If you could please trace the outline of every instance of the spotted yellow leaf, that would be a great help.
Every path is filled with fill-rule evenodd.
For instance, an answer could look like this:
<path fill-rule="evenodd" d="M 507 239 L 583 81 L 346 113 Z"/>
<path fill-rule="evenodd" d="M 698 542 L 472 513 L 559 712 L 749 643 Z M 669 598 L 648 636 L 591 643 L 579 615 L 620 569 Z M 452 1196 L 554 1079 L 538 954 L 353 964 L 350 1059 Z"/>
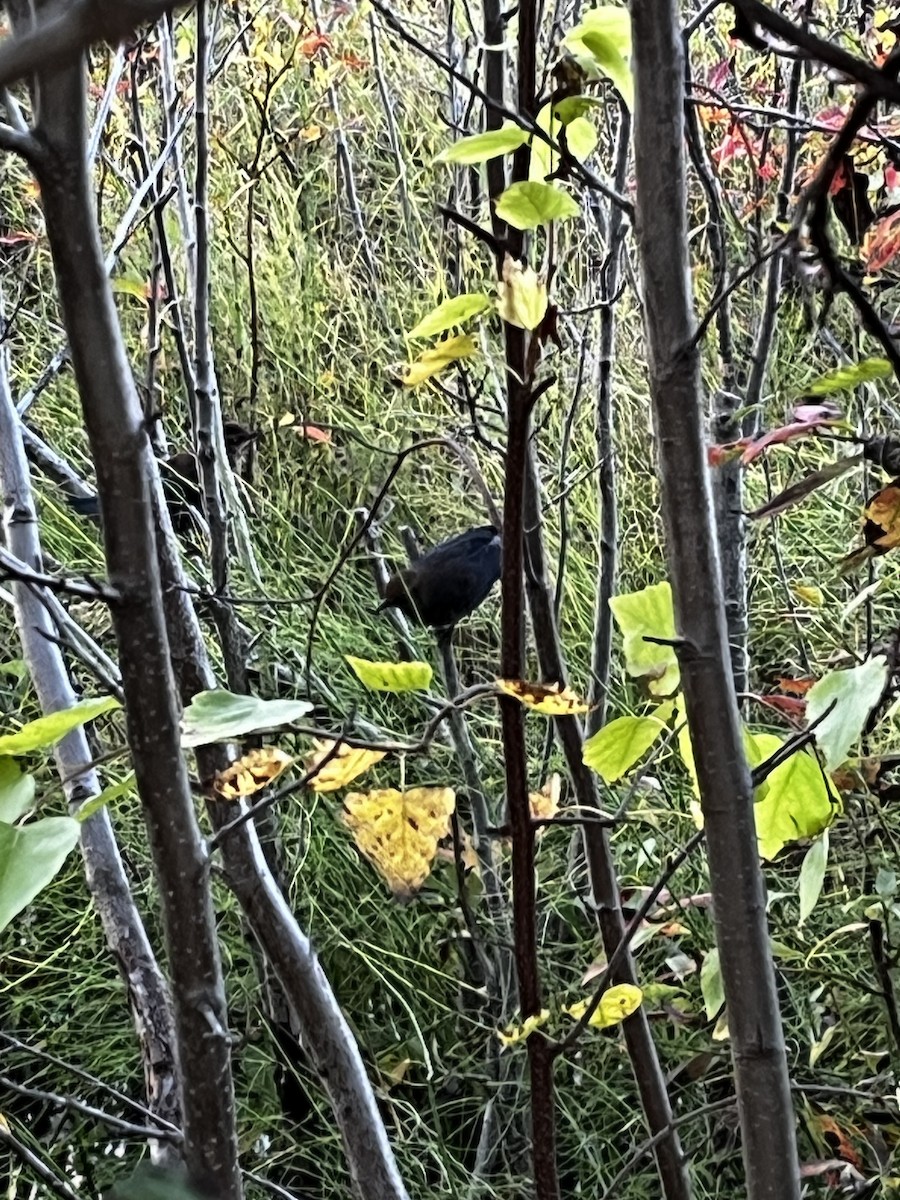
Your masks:
<path fill-rule="evenodd" d="M 369 689 L 397 693 L 426 689 L 431 684 L 433 669 L 429 664 L 417 661 L 396 663 L 392 662 L 377 662 L 353 656 L 347 655 L 346 660 L 360 681 Z"/>
<path fill-rule="evenodd" d="M 498 679 L 495 684 L 502 692 L 517 699 L 526 707 L 550 716 L 579 714 L 588 712 L 590 706 L 586 703 L 571 689 L 561 687 L 560 683 L 552 684 L 529 683 L 525 681 Z"/>
<path fill-rule="evenodd" d="M 387 756 L 385 752 L 366 749 L 361 749 L 341 744 L 336 753 L 332 753 L 334 742 L 330 739 L 314 739 L 314 750 L 304 757 L 304 766 L 309 773 L 330 754 L 332 755 L 311 781 L 309 785 L 313 791 L 322 793 L 334 791 L 347 786 L 351 781 Z"/>
<path fill-rule="evenodd" d="M 343 820 L 351 831 L 357 846 L 385 879 L 396 898 L 407 898 L 421 887 L 431 870 L 440 840 L 449 835 L 451 815 L 455 807 L 455 793 L 450 787 L 415 788 L 402 792 L 392 789 L 378 789 L 365 793 L 349 793 L 345 798 Z"/>
<path fill-rule="evenodd" d="M 443 339 L 421 354 L 413 363 L 409 364 L 401 370 L 401 381 L 404 386 L 410 388 L 415 387 L 438 374 L 457 361 L 473 356 L 477 351 L 477 345 L 472 335 L 464 334 Z"/>
<path fill-rule="evenodd" d="M 642 1001 L 643 994 L 640 988 L 629 984 L 619 984 L 606 990 L 588 1023 L 593 1027 L 608 1028 L 620 1023 L 637 1010 Z M 589 1000 L 581 1000 L 570 1006 L 565 1010 L 573 1019 L 579 1020 L 588 1008 Z"/>
<path fill-rule="evenodd" d="M 548 1009 L 542 1009 L 540 1013 L 531 1015 L 520 1024 L 515 1026 L 509 1026 L 506 1030 L 498 1031 L 497 1035 L 503 1046 L 511 1046 L 527 1039 L 536 1029 L 545 1024 L 549 1019 L 550 1014 Z"/>
<path fill-rule="evenodd" d="M 214 775 L 213 790 L 222 798 L 228 800 L 237 800 L 255 793 L 266 787 L 293 763 L 294 759 L 276 747 L 268 746 L 252 750 L 224 770 Z"/>

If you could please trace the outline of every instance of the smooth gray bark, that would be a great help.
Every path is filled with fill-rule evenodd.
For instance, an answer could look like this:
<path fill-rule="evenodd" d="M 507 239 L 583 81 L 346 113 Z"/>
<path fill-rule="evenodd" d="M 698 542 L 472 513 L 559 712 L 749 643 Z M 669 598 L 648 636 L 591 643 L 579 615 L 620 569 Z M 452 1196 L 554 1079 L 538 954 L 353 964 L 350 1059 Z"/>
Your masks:
<path fill-rule="evenodd" d="M 635 130 L 638 236 L 644 292 L 650 383 L 658 439 L 660 478 L 669 576 L 672 582 L 683 689 L 704 815 L 717 938 L 728 1011 L 749 1200 L 798 1200 L 800 1189 L 790 1088 L 765 911 L 765 888 L 758 857 L 751 782 L 732 677 L 705 444 L 699 356 L 689 274 L 683 108 L 683 54 L 675 0 L 632 0 L 633 60 L 636 87 Z"/>

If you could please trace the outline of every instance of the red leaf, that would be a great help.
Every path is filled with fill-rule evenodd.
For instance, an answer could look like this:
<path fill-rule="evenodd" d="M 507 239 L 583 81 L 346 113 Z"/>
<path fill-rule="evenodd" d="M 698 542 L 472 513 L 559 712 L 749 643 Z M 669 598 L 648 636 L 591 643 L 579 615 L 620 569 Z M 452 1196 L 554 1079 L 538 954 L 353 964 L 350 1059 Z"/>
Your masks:
<path fill-rule="evenodd" d="M 834 405 L 823 404 L 819 405 L 799 405 L 793 411 L 794 421 L 783 426 L 769 431 L 750 443 L 744 451 L 741 460 L 744 465 L 748 465 L 763 453 L 770 445 L 786 443 L 794 438 L 815 432 L 822 425 L 834 424 L 840 417 L 839 411 Z"/>
<path fill-rule="evenodd" d="M 331 39 L 327 36 L 316 31 L 312 31 L 299 41 L 298 48 L 301 54 L 307 58 L 311 58 L 321 49 L 331 49 Z"/>
<path fill-rule="evenodd" d="M 758 702 L 777 711 L 790 718 L 802 718 L 806 711 L 806 700 L 797 697 L 783 696 L 772 694 L 759 694 L 754 697 Z"/>
<path fill-rule="evenodd" d="M 330 443 L 332 439 L 331 432 L 313 424 L 306 424 L 295 427 L 298 435 L 312 441 L 326 443 Z"/>
<path fill-rule="evenodd" d="M 777 685 L 780 691 L 795 696 L 804 696 L 812 687 L 818 681 L 814 678 L 800 678 L 780 677 L 777 681 Z"/>
<path fill-rule="evenodd" d="M 751 438 L 742 438 L 734 442 L 725 444 L 717 444 L 709 446 L 707 452 L 707 462 L 710 467 L 717 467 L 738 457 L 745 447 L 751 444 Z"/>
<path fill-rule="evenodd" d="M 895 212 L 873 224 L 867 232 L 863 241 L 862 253 L 867 269 L 871 273 L 877 272 L 889 264 L 900 252 L 900 212 Z"/>
<path fill-rule="evenodd" d="M 338 56 L 339 61 L 345 66 L 351 70 L 359 71 L 368 68 L 370 64 L 367 60 L 360 57 L 351 52 L 345 52 Z"/>
<path fill-rule="evenodd" d="M 13 246 L 37 241 L 38 234 L 25 231 L 8 234 L 10 235 L 0 236 L 0 245 Z"/>
<path fill-rule="evenodd" d="M 812 118 L 812 123 L 816 125 L 823 125 L 836 132 L 840 130 L 846 122 L 848 114 L 847 110 L 843 107 L 838 105 L 832 105 L 822 110 Z"/>

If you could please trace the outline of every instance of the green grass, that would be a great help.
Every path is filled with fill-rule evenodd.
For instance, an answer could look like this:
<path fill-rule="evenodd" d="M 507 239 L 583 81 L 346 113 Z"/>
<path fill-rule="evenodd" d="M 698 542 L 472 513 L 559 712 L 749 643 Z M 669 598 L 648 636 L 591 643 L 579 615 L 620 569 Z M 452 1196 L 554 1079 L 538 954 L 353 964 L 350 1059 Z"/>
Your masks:
<path fill-rule="evenodd" d="M 452 434 L 467 443 L 498 498 L 502 476 L 501 456 L 472 439 L 467 416 L 435 389 L 400 390 L 390 382 L 394 364 L 407 360 L 403 333 L 439 298 L 447 249 L 433 214 L 449 179 L 430 164 L 447 135 L 436 116 L 441 82 L 430 68 L 382 40 L 381 50 L 405 158 L 411 222 L 402 212 L 384 112 L 371 74 L 346 72 L 338 90 L 379 277 L 368 274 L 335 162 L 332 115 L 315 65 L 302 64 L 272 100 L 270 126 L 284 135 L 317 121 L 326 132 L 319 142 L 290 141 L 290 168 L 276 159 L 255 186 L 254 266 L 262 347 L 257 408 L 251 414 L 247 274 L 231 243 L 243 249 L 246 175 L 258 122 L 245 65 L 229 67 L 215 86 L 213 165 L 215 349 L 225 407 L 266 429 L 247 508 L 267 596 L 301 598 L 293 605 L 241 608 L 265 680 L 279 663 L 303 676 L 313 592 L 332 571 L 355 535 L 354 509 L 371 504 L 398 451 L 416 439 Z M 441 863 L 416 901 L 400 907 L 353 847 L 332 797 L 303 797 L 278 814 L 290 904 L 315 944 L 365 1057 L 412 1195 L 470 1196 L 468 1137 L 490 1087 L 483 1062 L 494 1032 L 461 983 L 461 928 L 452 869 Z M 797 929 L 797 850 L 766 866 L 789 1058 L 796 1081 L 891 1096 L 895 1058 L 864 931 L 878 869 L 897 862 L 897 833 L 890 808 L 859 792 L 833 828 L 826 889 L 807 926 Z M 125 996 L 75 859 L 0 940 L 0 1025 L 139 1097 L 144 1083 Z M 837 576 L 833 566 L 853 541 L 864 492 L 859 472 L 839 480 L 789 513 L 750 532 L 753 678 L 803 673 L 803 651 L 816 674 L 865 641 L 864 610 L 841 618 L 856 585 Z M 709 890 L 704 858 L 699 852 L 669 885 L 680 902 L 640 952 L 640 977 L 681 983 L 675 1012 L 654 1008 L 652 1020 L 699 1200 L 743 1194 L 735 1111 L 715 1107 L 732 1094 L 727 1043 L 715 1043 L 703 1012 L 697 968 L 714 939 L 709 908 L 685 903 Z M 218 885 L 216 899 L 233 1031 L 243 1162 L 251 1169 L 301 1183 L 315 1200 L 342 1200 L 350 1193 L 329 1108 L 315 1079 L 302 1078 L 311 1112 L 299 1132 L 280 1116 L 257 963 L 233 899 Z M 570 533 L 562 627 L 573 684 L 587 688 L 597 568 L 592 382 L 585 385 L 562 480 L 558 452 L 578 351 L 569 343 L 551 362 L 558 379 L 537 412 L 549 560 L 555 568 L 559 546 L 558 496 L 566 487 Z M 567 1196 L 600 1195 L 645 1139 L 634 1085 L 619 1037 L 593 1033 L 558 1071 L 560 1160 Z M 620 303 L 615 378 L 621 591 L 663 578 L 662 532 L 649 422 L 640 314 L 629 291 Z M 353 707 L 394 736 L 414 738 L 426 715 L 417 700 L 364 692 L 343 660 L 347 653 L 390 659 L 399 650 L 390 626 L 372 613 L 377 598 L 364 553 L 356 547 L 342 567 L 318 612 L 313 663 L 337 697 L 328 714 L 336 726 Z M 538 858 L 541 952 L 548 1005 L 554 1013 L 583 993 L 579 980 L 598 952 L 581 861 L 571 856 L 568 830 L 546 833 Z M 432 447 L 405 462 L 380 520 L 385 553 L 402 562 L 401 523 L 413 523 L 428 544 L 486 516 L 452 456 Z M 652 770 L 660 788 L 640 792 L 612 843 L 623 886 L 647 886 L 692 831 L 686 774 L 670 752 Z M 41 242 L 19 266 L 27 305 L 12 339 L 14 379 L 22 389 L 34 381 L 57 343 L 57 314 L 46 248 Z M 786 310 L 768 384 L 767 421 L 778 422 L 812 377 L 833 364 Z M 47 551 L 77 571 L 103 571 L 96 531 L 73 517 L 50 484 L 38 481 L 42 533 Z M 889 1103 L 829 1092 L 803 1097 L 801 1149 L 806 1158 L 828 1154 L 814 1120 L 822 1111 L 857 1129 L 868 1170 L 875 1170 L 875 1136 L 865 1114 Z M 64 373 L 41 397 L 31 415 L 44 436 L 81 471 L 90 469 L 72 376 Z M 144 1153 L 136 1144 L 114 1158 L 105 1132 L 72 1118 L 47 1142 L 56 1161 L 89 1161 L 101 1187 Z M 153 881 L 135 800 L 117 803 L 114 814 L 129 872 L 156 946 L 160 945 Z M 494 677 L 498 658 L 498 599 L 494 595 L 459 634 L 463 684 Z M 469 714 L 493 810 L 502 821 L 503 762 L 497 714 L 488 702 Z M 174 345 L 166 334 L 159 392 L 173 445 L 187 426 Z M 826 461 L 833 448 L 782 448 L 771 455 L 771 490 Z M 458 767 L 445 745 L 404 764 L 408 781 L 460 785 Z M 103 1092 L 18 1056 L 14 1063 L 34 1082 L 103 1105 Z M 897 566 L 886 558 L 871 616 L 878 632 L 895 624 Z M 139 380 L 146 357 L 142 305 L 120 294 L 118 303 Z M 617 1187 L 622 1200 L 656 1200 L 660 1188 L 645 1156 Z M 9 720 L 36 715 L 32 693 L 0 674 L 0 706 Z M 107 238 L 128 195 L 124 182 L 107 173 L 102 218 Z M 313 443 L 278 422 L 284 414 L 335 426 L 330 445 Z M 612 714 L 638 709 L 642 699 L 616 659 Z M 481 1194 L 506 1200 L 523 1194 L 514 1159 Z M 142 277 L 149 257 L 145 229 L 130 243 L 119 273 Z M 370 58 L 366 21 L 352 19 L 337 39 L 340 47 Z M 535 787 L 542 781 L 543 720 L 529 718 L 529 762 Z M 109 620 L 96 606 L 75 605 L 90 631 L 110 647 Z M 12 223 L 36 220 L 18 174 L 4 185 L 17 204 Z M 821 609 L 799 604 L 784 583 L 817 584 L 826 594 Z M 747 473 L 747 508 L 767 496 L 762 467 Z M 36 767 L 54 812 L 62 804 L 49 764 Z M 467 287 L 485 284 L 481 252 L 468 255 Z M 398 765 L 388 760 L 372 774 L 373 784 L 397 784 Z M 735 308 L 744 341 L 751 335 L 751 306 L 739 296 Z M 753 726 L 786 730 L 770 713 L 751 708 Z M 17 655 L 14 630 L 3 612 L 0 643 Z M 494 380 L 489 377 L 482 400 L 496 429 Z M 485 339 L 491 369 L 498 366 L 496 328 Z M 253 584 L 236 568 L 235 592 L 253 597 Z M 514 1078 L 523 1070 L 521 1049 L 505 1051 Z M 710 387 L 718 371 L 711 344 L 703 368 Z M 809 1055 L 833 1024 L 838 1028 L 813 1064 Z M 437 663 L 431 639 L 421 635 L 419 653 Z M 892 1161 L 897 1133 L 891 1124 L 882 1138 Z M 399 1083 L 389 1073 L 408 1060 Z"/>

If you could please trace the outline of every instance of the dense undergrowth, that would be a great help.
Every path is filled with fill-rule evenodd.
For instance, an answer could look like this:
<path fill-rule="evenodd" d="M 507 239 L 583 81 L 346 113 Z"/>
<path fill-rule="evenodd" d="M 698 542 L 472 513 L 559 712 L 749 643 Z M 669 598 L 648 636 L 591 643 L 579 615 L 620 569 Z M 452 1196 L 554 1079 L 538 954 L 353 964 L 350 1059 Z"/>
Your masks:
<path fill-rule="evenodd" d="M 435 212 L 449 185 L 432 160 L 449 136 L 441 117 L 447 83 L 433 66 L 371 26 L 363 9 L 335 19 L 332 50 L 296 59 L 268 102 L 261 171 L 253 175 L 262 73 L 255 40 L 284 49 L 292 29 L 263 7 L 273 27 L 250 26 L 215 80 L 212 143 L 213 308 L 216 361 L 226 411 L 264 430 L 246 505 L 268 607 L 239 566 L 234 591 L 253 600 L 238 611 L 253 635 L 261 691 L 303 695 L 313 591 L 327 578 L 357 530 L 355 510 L 372 504 L 399 450 L 416 440 L 447 436 L 467 445 L 499 501 L 502 417 L 496 386 L 497 347 L 484 335 L 485 365 L 470 374 L 480 426 L 444 388 L 397 388 L 392 369 L 407 356 L 403 333 L 440 298 L 455 240 Z M 452 862 L 440 862 L 420 895 L 408 905 L 395 904 L 341 827 L 334 798 L 309 795 L 277 815 L 291 904 L 310 935 L 362 1047 L 412 1195 L 468 1196 L 476 1119 L 488 1092 L 483 1047 L 493 1036 L 463 978 L 464 939 Z M 823 893 L 810 919 L 798 928 L 797 875 L 802 852 L 791 848 L 766 869 L 781 996 L 805 1159 L 831 1157 L 828 1116 L 850 1137 L 867 1167 L 890 1175 L 896 1140 L 895 1071 L 898 1055 L 873 967 L 868 924 L 877 878 L 897 861 L 897 822 L 876 797 L 855 790 L 831 832 L 831 859 Z M 143 1081 L 123 990 L 87 896 L 78 860 L 3 934 L 0 1028 L 117 1087 L 140 1096 Z M 818 674 L 895 623 L 897 568 L 889 558 L 877 567 L 884 584 L 871 605 L 844 614 L 861 581 L 838 578 L 833 565 L 852 542 L 865 486 L 856 473 L 751 534 L 751 663 L 755 691 L 781 676 Z M 727 1041 L 715 1040 L 701 1000 L 699 968 L 713 941 L 702 852 L 677 872 L 664 919 L 640 950 L 641 979 L 677 988 L 650 1003 L 698 1199 L 741 1195 L 741 1170 Z M 348 1196 L 339 1142 L 315 1078 L 298 1077 L 299 1126 L 284 1118 L 274 1082 L 277 1051 L 261 1000 L 259 967 L 228 892 L 216 890 L 231 1016 L 244 1166 L 319 1200 Z M 574 688 L 587 690 L 597 571 L 593 363 L 578 375 L 579 338 L 592 336 L 596 314 L 566 318 L 554 386 L 542 400 L 536 422 L 552 571 L 564 546 L 561 624 Z M 659 1187 L 648 1158 L 630 1161 L 646 1135 L 621 1038 L 594 1033 L 559 1070 L 561 1165 L 565 1196 L 657 1197 Z M 357 546 L 343 564 L 316 615 L 312 663 L 333 694 L 316 700 L 332 728 L 354 709 L 393 736 L 413 738 L 428 714 L 420 700 L 363 692 L 345 663 L 346 653 L 391 660 L 401 653 L 391 626 L 373 613 L 377 597 L 365 552 Z M 663 571 L 638 303 L 630 286 L 617 303 L 616 402 L 621 592 L 660 580 Z M 62 340 L 39 209 L 22 168 L 10 165 L 2 184 L 8 227 L 39 236 L 5 252 L 6 308 L 18 307 L 10 341 L 15 387 L 31 387 Z M 544 833 L 538 857 L 541 957 L 552 1012 L 583 995 L 582 977 L 598 953 L 582 862 L 566 827 Z M 429 447 L 406 459 L 377 520 L 383 550 L 403 562 L 400 526 L 411 523 L 426 544 L 487 518 L 479 494 L 446 447 Z M 652 767 L 612 840 L 626 896 L 646 887 L 693 831 L 688 777 L 668 751 Z M 6 1107 L 38 1143 L 51 1144 L 94 1195 L 144 1152 L 85 1121 L 18 1098 Z M 833 360 L 789 293 L 784 297 L 767 388 L 766 419 L 773 424 Z M 37 476 L 46 553 L 76 570 L 103 573 L 96 529 L 73 514 L 52 482 Z M 85 477 L 91 474 L 73 381 L 64 370 L 29 409 L 28 420 Z M 98 205 L 107 241 L 131 195 L 128 97 L 114 103 L 98 174 Z M 495 596 L 457 632 L 463 686 L 496 676 L 499 604 Z M 117 801 L 114 818 L 142 912 L 157 937 L 151 869 L 134 798 Z M 783 448 L 746 472 L 753 504 L 826 459 L 826 448 Z M 10 617 L 1 611 L 0 707 L 7 726 L 37 715 L 33 692 L 12 667 L 18 651 Z M 559 290 L 573 311 L 589 303 L 595 283 L 584 264 L 603 242 L 589 217 L 561 263 Z M 503 769 L 498 718 L 490 702 L 469 715 L 494 813 L 502 824 Z M 177 354 L 164 333 L 158 392 L 171 445 L 183 444 L 185 421 Z M 74 1087 L 68 1069 L 7 1048 L 3 1071 L 57 1093 Z M 123 286 L 117 298 L 138 381 L 146 373 L 146 299 Z M 402 764 L 408 783 L 458 783 L 453 752 L 439 740 L 428 755 Z M 537 783 L 561 765 L 540 718 L 528 723 L 531 775 Z M 148 278 L 147 228 L 136 228 L 113 275 L 127 282 Z M 643 698 L 616 668 L 610 715 L 639 711 Z M 749 346 L 759 300 L 748 291 L 737 299 L 739 342 Z M 488 257 L 467 243 L 462 253 L 469 288 L 489 279 Z M 517 1197 L 523 1187 L 511 1161 L 483 1195 Z M 246 204 L 253 193 L 252 268 L 259 328 L 251 329 Z M 146 130 L 158 128 L 159 111 L 150 75 L 139 86 Z M 72 605 L 107 646 L 111 636 L 101 607 Z M 352 213 L 340 140 L 348 144 L 364 237 Z M 47 810 L 63 811 L 60 788 L 48 766 L 41 774 Z M 785 731 L 783 720 L 750 701 L 752 727 Z M 97 753 L 122 748 L 120 723 L 103 725 Z M 831 328 L 853 343 L 852 322 L 839 301 Z M 235 6 L 217 40 L 223 52 L 244 14 Z M 709 295 L 708 267 L 697 238 L 697 292 Z M 109 1105 L 104 1089 L 81 1081 L 80 1098 Z M 822 588 L 821 605 L 798 600 L 796 584 Z M 716 386 L 717 360 L 711 343 L 705 361 L 706 383 Z M 377 767 L 376 781 L 397 783 L 397 762 Z M 418 634 L 419 656 L 437 662 L 430 635 Z M 505 1050 L 512 1078 L 522 1071 L 521 1049 Z M 328 442 L 303 436 L 305 422 L 329 430 Z M 614 808 L 631 785 L 627 780 L 606 793 Z M 105 769 L 111 781 L 126 770 L 121 757 Z M 93 71 L 102 88 L 108 63 L 98 59 Z M 430 37 L 429 7 L 415 36 Z"/>

